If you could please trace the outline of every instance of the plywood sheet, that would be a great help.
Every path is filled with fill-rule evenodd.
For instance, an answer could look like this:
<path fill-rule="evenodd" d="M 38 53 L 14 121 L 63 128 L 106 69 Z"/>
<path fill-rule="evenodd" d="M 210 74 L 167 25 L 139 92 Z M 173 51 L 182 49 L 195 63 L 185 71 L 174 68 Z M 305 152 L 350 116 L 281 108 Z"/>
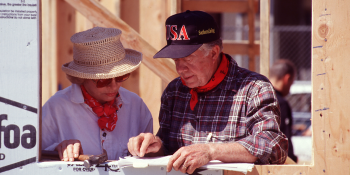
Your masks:
<path fill-rule="evenodd" d="M 313 65 L 312 79 L 313 77 L 313 114 L 314 120 L 322 118 L 323 122 L 319 122 L 322 129 L 318 126 L 315 126 L 314 132 L 322 132 L 321 137 L 315 136 L 314 143 L 317 155 L 314 162 L 324 159 L 325 163 L 322 171 L 327 174 L 350 174 L 350 117 L 346 114 L 350 113 L 350 109 L 347 101 L 350 99 L 350 83 L 349 79 L 350 71 L 349 67 L 350 61 L 348 57 L 350 54 L 350 36 L 349 32 L 350 24 L 350 19 L 348 14 L 350 13 L 350 1 L 334 0 L 336 1 L 325 0 L 313 3 L 313 43 L 312 41 L 313 57 L 312 61 Z"/>

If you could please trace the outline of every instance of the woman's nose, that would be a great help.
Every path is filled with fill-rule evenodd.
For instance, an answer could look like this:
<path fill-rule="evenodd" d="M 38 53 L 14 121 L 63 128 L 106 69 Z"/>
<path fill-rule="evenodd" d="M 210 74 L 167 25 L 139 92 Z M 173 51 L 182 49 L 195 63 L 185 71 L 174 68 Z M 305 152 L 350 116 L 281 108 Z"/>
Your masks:
<path fill-rule="evenodd" d="M 118 89 L 121 85 L 123 83 L 119 82 L 116 82 L 114 78 L 113 78 L 112 82 L 108 85 L 108 87 L 113 89 L 114 90 Z"/>

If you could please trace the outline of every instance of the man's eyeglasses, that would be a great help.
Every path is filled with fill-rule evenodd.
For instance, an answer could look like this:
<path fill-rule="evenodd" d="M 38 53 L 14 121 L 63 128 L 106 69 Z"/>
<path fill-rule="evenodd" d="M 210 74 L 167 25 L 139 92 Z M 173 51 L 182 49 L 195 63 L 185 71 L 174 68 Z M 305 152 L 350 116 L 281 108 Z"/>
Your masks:
<path fill-rule="evenodd" d="M 96 80 L 92 79 L 92 80 L 96 85 L 97 88 L 101 88 L 106 86 L 110 84 L 114 78 L 115 80 L 115 82 L 122 82 L 128 79 L 130 75 L 130 73 L 126 74 L 122 76 L 117 77 L 108 79 L 98 79 Z"/>

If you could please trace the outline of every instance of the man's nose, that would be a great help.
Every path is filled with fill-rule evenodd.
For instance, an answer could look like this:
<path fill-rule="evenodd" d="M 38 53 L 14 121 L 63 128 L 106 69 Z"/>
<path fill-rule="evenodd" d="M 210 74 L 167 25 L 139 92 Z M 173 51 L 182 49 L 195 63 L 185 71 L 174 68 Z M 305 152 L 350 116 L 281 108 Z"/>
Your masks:
<path fill-rule="evenodd" d="M 188 68 L 186 64 L 182 59 L 179 59 L 175 61 L 176 68 L 176 72 L 177 70 L 178 74 L 182 75 L 180 74 L 188 70 Z"/>

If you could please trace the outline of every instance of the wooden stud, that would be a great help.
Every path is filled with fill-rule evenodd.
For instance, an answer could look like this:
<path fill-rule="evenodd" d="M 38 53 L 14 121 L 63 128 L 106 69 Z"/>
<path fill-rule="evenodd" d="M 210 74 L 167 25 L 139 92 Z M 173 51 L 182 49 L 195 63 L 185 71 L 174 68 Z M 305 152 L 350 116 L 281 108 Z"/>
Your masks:
<path fill-rule="evenodd" d="M 265 75 L 263 76 L 269 77 L 270 57 L 270 8 L 270 0 L 260 0 L 260 74 Z"/>
<path fill-rule="evenodd" d="M 248 20 L 249 32 L 248 30 L 249 35 L 248 42 L 249 40 L 248 47 L 249 45 L 248 49 L 249 65 L 249 70 L 254 71 L 256 70 L 255 59 L 254 47 L 255 33 L 255 24 L 254 26 L 255 19 L 255 15 L 254 4 L 255 0 L 248 0 Z"/>
<path fill-rule="evenodd" d="M 231 55 L 235 55 L 237 54 L 244 55 L 248 55 L 250 46 L 249 47 L 248 41 L 239 41 L 227 40 L 223 40 L 223 52 Z M 255 41 L 253 45 L 252 49 L 251 49 L 254 55 L 259 55 L 260 50 L 259 41 Z"/>
<path fill-rule="evenodd" d="M 166 16 L 164 17 L 168 17 L 177 13 L 181 13 L 181 0 L 166 0 L 166 2 L 167 10 L 165 11 L 166 15 L 165 13 Z"/>
<path fill-rule="evenodd" d="M 137 32 L 139 32 L 139 10 L 139 0 L 128 0 L 126 1 L 121 1 L 119 5 L 120 10 L 119 8 L 120 13 L 119 17 L 124 21 L 133 29 Z M 123 87 L 139 95 L 140 97 L 140 68 L 137 69 L 131 73 L 131 75 L 127 81 L 123 82 Z M 130 13 L 130 9 L 135 9 L 131 12 Z"/>
<path fill-rule="evenodd" d="M 154 0 L 152 1 L 140 1 L 140 35 L 151 45 L 159 51 L 164 45 L 162 41 L 165 41 L 165 31 L 163 30 L 165 25 L 165 18 L 162 18 L 163 14 L 163 10 L 165 6 L 165 0 Z M 161 106 L 160 101 L 162 93 L 162 82 L 160 78 L 148 68 L 144 65 L 141 65 L 140 70 L 140 87 L 140 95 L 148 107 L 152 114 L 153 118 L 153 129 L 155 134 L 159 128 L 159 123 L 158 119 L 160 107 Z M 164 57 L 160 59 L 165 59 Z"/>
<path fill-rule="evenodd" d="M 56 27 L 57 33 L 57 39 L 56 37 L 57 45 L 57 66 L 58 84 L 59 88 L 63 89 L 71 85 L 71 82 L 66 78 L 66 74 L 62 71 L 61 66 L 64 64 L 73 60 L 73 45 L 70 40 L 70 38 L 74 33 L 75 35 L 75 21 L 76 13 L 74 8 L 66 2 L 63 0 L 57 0 L 56 9 L 57 7 L 57 21 L 56 25 L 60 27 Z"/>
<path fill-rule="evenodd" d="M 42 9 L 41 13 L 42 21 L 42 78 L 42 106 L 57 90 L 57 66 L 56 31 L 56 0 L 52 0 L 50 1 L 41 1 Z"/>
<path fill-rule="evenodd" d="M 79 32 L 80 32 L 90 29 L 94 27 L 94 24 L 85 17 L 80 13 L 77 10 L 76 12 L 76 16 L 75 29 L 76 33 Z"/>
<path fill-rule="evenodd" d="M 110 11 L 113 15 L 120 18 L 121 9 L 120 7 L 121 3 L 120 1 L 122 0 L 98 0 L 100 4 Z"/>
<path fill-rule="evenodd" d="M 182 0 L 181 5 L 182 11 L 190 10 L 194 11 L 195 10 L 205 11 L 208 12 L 233 13 L 247 13 L 249 10 L 248 0 L 238 1 L 225 1 L 205 0 Z M 253 5 L 255 13 L 256 12 L 258 7 L 258 2 L 254 0 Z"/>

